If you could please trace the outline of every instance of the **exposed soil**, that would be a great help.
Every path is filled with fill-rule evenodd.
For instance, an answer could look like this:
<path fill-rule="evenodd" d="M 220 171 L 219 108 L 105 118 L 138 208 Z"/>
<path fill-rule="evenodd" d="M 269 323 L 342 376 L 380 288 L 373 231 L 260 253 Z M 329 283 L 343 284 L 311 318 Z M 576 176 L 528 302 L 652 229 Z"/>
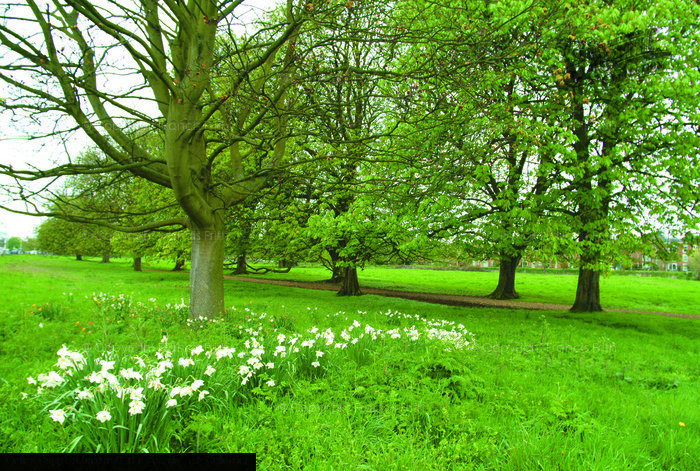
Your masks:
<path fill-rule="evenodd" d="M 362 293 L 413 300 L 436 304 L 456 306 L 538 310 L 569 310 L 572 306 L 557 304 L 523 302 L 508 300 L 498 300 L 482 297 L 453 295 L 436 293 L 413 292 L 373 288 L 360 286 Z M 224 275 L 225 279 L 248 282 L 319 290 L 338 291 L 339 285 L 326 282 L 311 282 L 276 280 L 238 276 Z M 617 309 L 606 309 L 606 311 L 662 315 L 668 317 L 691 318 L 700 319 L 700 315 Z M 147 270 L 167 273 L 169 271 L 155 270 Z"/>

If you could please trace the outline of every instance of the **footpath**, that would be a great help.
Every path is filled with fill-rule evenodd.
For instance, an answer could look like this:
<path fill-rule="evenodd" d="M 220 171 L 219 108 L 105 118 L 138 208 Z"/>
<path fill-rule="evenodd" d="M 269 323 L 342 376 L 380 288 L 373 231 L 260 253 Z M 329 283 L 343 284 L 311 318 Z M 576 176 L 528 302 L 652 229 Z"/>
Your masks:
<path fill-rule="evenodd" d="M 572 306 L 557 304 L 525 302 L 509 300 L 497 300 L 483 297 L 452 295 L 447 294 L 416 292 L 361 287 L 362 293 L 413 300 L 437 304 L 456 306 L 477 307 L 488 307 L 514 309 L 543 310 L 568 310 Z M 339 291 L 338 285 L 325 282 L 307 282 L 265 279 L 240 276 L 225 275 L 224 278 L 239 281 L 320 290 Z M 690 318 L 700 319 L 700 315 L 619 309 L 605 309 L 610 312 L 619 312 L 660 315 L 669 317 Z"/>

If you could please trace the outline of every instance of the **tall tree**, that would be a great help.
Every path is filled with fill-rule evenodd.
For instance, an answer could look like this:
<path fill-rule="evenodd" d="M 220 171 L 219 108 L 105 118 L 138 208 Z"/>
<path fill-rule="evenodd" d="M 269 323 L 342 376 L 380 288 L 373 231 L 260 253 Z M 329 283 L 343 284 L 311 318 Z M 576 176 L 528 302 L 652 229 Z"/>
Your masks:
<path fill-rule="evenodd" d="M 2 166 L 0 173 L 16 178 L 21 187 L 11 189 L 16 199 L 29 200 L 22 183 L 88 173 L 128 172 L 170 190 L 186 216 L 130 227 L 119 226 L 93 217 L 89 221 L 132 232 L 170 227 L 190 229 L 192 236 L 192 265 L 190 275 L 190 314 L 195 317 L 219 315 L 224 310 L 223 285 L 224 210 L 240 203 L 263 186 L 270 170 L 278 166 L 285 156 L 293 83 L 299 52 L 295 45 L 307 20 L 332 13 L 334 7 L 321 4 L 310 9 L 305 2 L 288 1 L 281 21 L 252 25 L 258 29 L 242 38 L 233 33 L 244 6 L 242 1 L 154 2 L 143 0 L 134 4 L 111 4 L 105 8 L 88 1 L 70 0 L 41 5 L 33 1 L 8 7 L 0 32 L 0 76 L 10 93 L 0 106 L 14 113 L 19 122 L 37 119 L 45 126 L 28 128 L 33 139 L 77 134 L 89 138 L 109 159 L 95 166 L 69 162 L 42 170 Z M 235 70 L 226 70 L 226 80 L 216 78 L 216 42 L 225 34 L 230 40 L 231 52 L 240 59 Z M 161 132 L 165 142 L 163 155 L 157 155 L 127 130 L 131 125 L 148 126 Z M 254 149 L 262 164 L 249 173 L 243 170 L 248 155 L 238 152 L 241 142 Z M 227 108 L 236 110 L 236 125 L 222 131 L 219 119 Z M 68 216 L 38 211 L 33 214 Z"/>
<path fill-rule="evenodd" d="M 554 47 L 544 52 L 552 68 L 554 98 L 552 108 L 567 111 L 563 124 L 575 138 L 570 159 L 566 167 L 570 182 L 566 189 L 569 196 L 568 211 L 574 230 L 578 235 L 579 277 L 573 311 L 601 311 L 599 277 L 620 252 L 615 248 L 625 244 L 622 240 L 634 228 L 649 232 L 658 223 L 682 224 L 684 232 L 697 226 L 697 198 L 698 176 L 687 169 L 698 166 L 697 111 L 700 105 L 697 95 L 700 63 L 695 46 L 699 31 L 696 20 L 700 7 L 693 2 L 667 1 L 663 2 L 586 2 L 569 7 L 565 13 L 571 27 L 555 32 L 551 43 Z"/>

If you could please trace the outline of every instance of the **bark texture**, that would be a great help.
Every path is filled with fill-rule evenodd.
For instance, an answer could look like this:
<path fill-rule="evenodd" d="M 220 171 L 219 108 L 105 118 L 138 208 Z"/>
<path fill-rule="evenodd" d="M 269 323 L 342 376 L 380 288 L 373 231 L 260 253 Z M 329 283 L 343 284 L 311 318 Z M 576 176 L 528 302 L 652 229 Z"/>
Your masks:
<path fill-rule="evenodd" d="M 142 271 L 142 258 L 140 257 L 134 257 L 132 266 L 135 272 L 136 271 Z"/>
<path fill-rule="evenodd" d="M 224 249 L 223 223 L 220 227 L 200 228 L 192 228 L 192 252 L 190 274 L 190 318 L 197 318 L 201 316 L 205 318 L 219 317 L 224 311 L 223 269 Z"/>
<path fill-rule="evenodd" d="M 242 253 L 237 257 L 236 268 L 234 272 L 232 273 L 235 275 L 243 275 L 248 273 L 247 268 L 247 266 L 246 253 Z"/>
<path fill-rule="evenodd" d="M 576 298 L 573 306 L 570 312 L 599 312 L 603 311 L 600 302 L 600 293 L 599 286 L 600 272 L 589 269 L 580 268 L 579 271 Z"/>
<path fill-rule="evenodd" d="M 499 272 L 499 280 L 496 289 L 487 297 L 494 299 L 499 299 L 503 300 L 508 299 L 516 299 L 520 297 L 515 288 L 516 269 L 523 255 L 510 256 L 501 253 Z"/>
<path fill-rule="evenodd" d="M 183 256 L 183 252 L 178 252 L 176 260 L 175 265 L 172 271 L 179 271 L 183 270 L 185 264 L 185 260 Z"/>
<path fill-rule="evenodd" d="M 356 268 L 345 267 L 342 268 L 343 272 L 343 279 L 340 291 L 338 293 L 339 296 L 356 296 L 362 294 L 360 289 L 358 277 Z"/>

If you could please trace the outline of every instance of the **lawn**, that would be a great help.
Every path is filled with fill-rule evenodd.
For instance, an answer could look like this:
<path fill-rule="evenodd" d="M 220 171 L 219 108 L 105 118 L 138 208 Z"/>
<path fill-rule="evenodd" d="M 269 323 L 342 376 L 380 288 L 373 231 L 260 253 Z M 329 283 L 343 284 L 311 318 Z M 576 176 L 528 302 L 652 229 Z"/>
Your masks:
<path fill-rule="evenodd" d="M 667 469 L 688 470 L 700 468 L 700 360 L 700 321 L 651 315 L 612 313 L 589 314 L 449 307 L 368 295 L 356 298 L 337 298 L 333 293 L 225 280 L 227 313 L 222 322 L 186 322 L 187 273 L 131 272 L 127 260 L 104 264 L 31 256 L 0 257 L 0 442 L 5 452 L 41 452 L 122 450 L 188 452 L 256 452 L 258 469 L 398 469 L 464 470 L 469 469 Z M 423 271 L 406 287 L 398 270 L 367 269 L 360 279 L 388 286 L 423 291 L 459 289 L 448 273 Z M 676 291 L 695 299 L 684 280 L 652 280 L 669 282 L 648 293 L 678 311 Z M 116 361 L 113 372 L 123 387 L 102 387 L 81 377 L 100 371 L 99 360 Z M 79 352 L 88 371 L 69 376 L 56 365 L 61 346 L 64 359 Z M 149 376 L 167 350 L 173 353 L 171 366 L 162 373 L 163 389 L 147 386 Z M 26 379 L 56 371 L 63 382 L 56 386 L 46 382 L 41 394 Z M 557 294 L 539 285 L 539 296 L 558 303 Z M 475 286 L 484 273 L 463 273 Z M 103 424 L 96 415 L 97 411 L 111 413 Z M 138 413 L 138 397 L 142 393 L 145 409 Z M 132 397 L 115 398 L 117 389 Z M 125 377 L 140 372 L 145 380 Z M 62 424 L 50 418 L 66 414 Z M 294 269 L 290 275 L 313 272 Z"/>
<path fill-rule="evenodd" d="M 700 314 L 700 282 L 693 280 L 632 276 L 608 276 L 601 278 L 601 302 L 604 309 L 621 309 L 696 314 Z M 408 269 L 396 269 L 380 267 L 368 267 L 358 273 L 360 285 L 375 288 L 416 291 L 472 296 L 486 296 L 495 289 L 498 279 L 498 272 L 483 272 L 448 270 Z M 544 275 L 541 270 L 530 270 L 516 275 L 516 289 L 522 297 L 516 301 L 573 305 L 578 277 L 570 272 L 563 274 L 558 270 L 550 270 Z M 304 281 L 318 281 L 330 278 L 330 272 L 322 268 L 297 267 L 285 274 L 246 275 L 250 277 Z"/>

